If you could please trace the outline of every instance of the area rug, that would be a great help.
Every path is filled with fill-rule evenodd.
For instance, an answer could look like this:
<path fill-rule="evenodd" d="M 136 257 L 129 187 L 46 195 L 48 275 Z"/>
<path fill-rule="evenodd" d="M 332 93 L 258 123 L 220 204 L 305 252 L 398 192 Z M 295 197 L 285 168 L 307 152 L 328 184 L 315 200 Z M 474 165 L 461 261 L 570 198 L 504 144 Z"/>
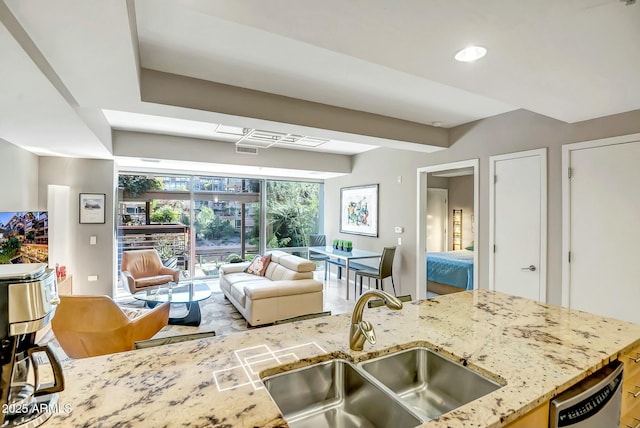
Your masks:
<path fill-rule="evenodd" d="M 245 319 L 225 297 L 222 292 L 214 292 L 210 298 L 199 302 L 201 313 L 201 324 L 197 327 L 187 326 L 169 325 L 163 328 L 154 338 L 182 335 L 208 331 L 215 331 L 217 336 L 238 332 L 245 331 L 249 328 Z M 133 299 L 118 301 L 118 304 L 124 309 L 144 309 L 146 304 L 142 301 Z M 187 311 L 186 305 L 178 303 L 171 305 L 170 317 L 181 317 L 185 315 Z"/>

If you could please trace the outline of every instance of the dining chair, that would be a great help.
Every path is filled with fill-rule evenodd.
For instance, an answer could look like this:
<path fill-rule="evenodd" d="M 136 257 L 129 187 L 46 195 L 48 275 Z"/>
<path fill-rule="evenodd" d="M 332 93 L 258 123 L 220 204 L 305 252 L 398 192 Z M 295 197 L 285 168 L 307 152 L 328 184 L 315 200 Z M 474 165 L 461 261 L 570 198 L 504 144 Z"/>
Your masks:
<path fill-rule="evenodd" d="M 322 234 L 309 234 L 309 247 L 318 246 L 326 246 L 326 235 Z M 327 264 L 328 256 L 319 254 L 317 253 L 309 252 L 309 260 L 316 262 L 324 262 L 324 279 L 327 280 Z"/>
<path fill-rule="evenodd" d="M 378 268 L 370 268 L 362 266 L 355 272 L 355 283 L 360 276 L 360 294 L 362 294 L 362 287 L 363 277 L 368 277 L 370 282 L 372 278 L 376 280 L 376 289 L 378 289 L 378 280 L 380 280 L 380 289 L 384 290 L 383 283 L 383 279 L 384 279 L 390 276 L 395 296 L 396 293 L 392 270 L 393 266 L 393 261 L 396 250 L 396 247 L 384 247 Z"/>

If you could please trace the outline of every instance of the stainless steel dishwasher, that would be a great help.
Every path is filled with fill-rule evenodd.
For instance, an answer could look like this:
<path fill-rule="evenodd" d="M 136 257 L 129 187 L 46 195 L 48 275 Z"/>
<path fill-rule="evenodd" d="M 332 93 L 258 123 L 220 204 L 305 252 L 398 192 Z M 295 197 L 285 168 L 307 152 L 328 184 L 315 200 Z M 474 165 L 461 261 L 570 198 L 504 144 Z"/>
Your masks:
<path fill-rule="evenodd" d="M 551 401 L 549 427 L 554 428 L 564 427 L 579 428 L 611 428 L 619 426 L 621 414 L 623 364 L 616 360 L 559 395 Z"/>

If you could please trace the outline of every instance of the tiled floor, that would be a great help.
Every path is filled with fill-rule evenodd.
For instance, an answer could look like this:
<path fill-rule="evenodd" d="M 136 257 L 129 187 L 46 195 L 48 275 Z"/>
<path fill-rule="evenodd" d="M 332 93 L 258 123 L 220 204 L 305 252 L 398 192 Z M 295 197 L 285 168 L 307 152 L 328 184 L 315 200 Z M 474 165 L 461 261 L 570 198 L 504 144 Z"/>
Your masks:
<path fill-rule="evenodd" d="M 324 310 L 329 311 L 333 314 L 352 312 L 353 308 L 355 305 L 357 298 L 354 297 L 353 288 L 353 282 L 350 283 L 350 299 L 346 301 L 346 279 L 338 280 L 335 274 L 329 275 L 328 281 L 324 281 L 324 271 L 320 270 L 315 272 L 315 278 L 324 282 Z"/>

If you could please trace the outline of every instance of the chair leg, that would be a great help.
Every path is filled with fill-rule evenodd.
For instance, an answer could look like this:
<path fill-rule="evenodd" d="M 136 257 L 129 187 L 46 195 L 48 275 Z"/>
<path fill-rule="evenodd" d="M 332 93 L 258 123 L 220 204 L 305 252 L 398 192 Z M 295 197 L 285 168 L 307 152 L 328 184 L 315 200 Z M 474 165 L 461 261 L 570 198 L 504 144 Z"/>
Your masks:
<path fill-rule="evenodd" d="M 324 278 L 325 282 L 326 281 L 328 276 L 327 274 L 329 265 L 327 261 L 325 260 Z"/>
<path fill-rule="evenodd" d="M 342 267 L 340 266 L 338 266 L 338 279 L 341 279 L 342 277 Z"/>
<path fill-rule="evenodd" d="M 363 282 L 363 278 L 361 274 L 360 277 L 360 293 L 358 294 L 362 295 Z M 356 276 L 358 276 L 357 273 Z"/>
<path fill-rule="evenodd" d="M 394 294 L 394 296 L 398 296 L 397 295 L 394 282 L 393 277 L 391 274 L 391 278 Z"/>

